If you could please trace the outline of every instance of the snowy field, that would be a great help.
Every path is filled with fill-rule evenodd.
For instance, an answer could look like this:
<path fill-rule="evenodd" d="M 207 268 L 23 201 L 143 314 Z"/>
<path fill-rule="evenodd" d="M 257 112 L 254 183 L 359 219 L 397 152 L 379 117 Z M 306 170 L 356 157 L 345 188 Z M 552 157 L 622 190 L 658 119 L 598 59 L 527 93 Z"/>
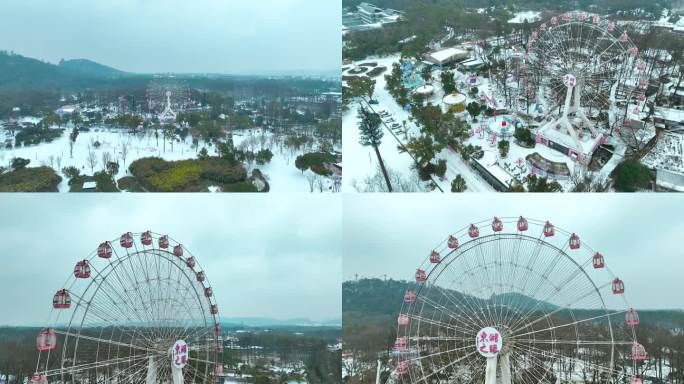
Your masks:
<path fill-rule="evenodd" d="M 95 127 L 86 132 L 81 131 L 78 135 L 71 155 L 69 141 L 70 128 L 65 129 L 62 136 L 49 143 L 8 149 L 0 149 L 0 163 L 7 167 L 15 157 L 30 159 L 29 167 L 44 165 L 53 167 L 63 179 L 58 188 L 60 192 L 69 192 L 68 181 L 61 169 L 72 166 L 80 169 L 81 173 L 90 175 L 103 169 L 103 155 L 108 152 L 113 161 L 118 161 L 121 167 L 115 179 L 130 175 L 127 167 L 138 158 L 157 156 L 170 161 L 196 158 L 199 151 L 205 146 L 210 155 L 217 155 L 215 146 L 206 144 L 200 141 L 198 146 L 193 145 L 190 135 L 183 140 L 179 138 L 165 144 L 161 136 L 157 142 L 153 130 L 143 133 L 131 134 L 125 129 Z M 294 165 L 295 158 L 311 148 L 303 148 L 298 151 L 290 150 L 279 145 L 280 139 L 272 137 L 271 132 L 263 132 L 259 129 L 233 133 L 234 144 L 237 149 L 244 143 L 251 150 L 257 151 L 263 148 L 270 148 L 274 155 L 269 163 L 264 165 L 247 164 L 248 174 L 255 168 L 259 168 L 269 182 L 271 192 L 310 192 L 310 187 L 308 178 L 312 178 L 310 170 L 303 174 Z M 329 191 L 333 180 L 324 177 L 324 191 Z M 91 169 L 89 160 L 90 152 L 94 153 L 95 166 Z M 0 126 L 0 142 L 9 134 Z M 213 192 L 218 188 L 210 188 Z"/>

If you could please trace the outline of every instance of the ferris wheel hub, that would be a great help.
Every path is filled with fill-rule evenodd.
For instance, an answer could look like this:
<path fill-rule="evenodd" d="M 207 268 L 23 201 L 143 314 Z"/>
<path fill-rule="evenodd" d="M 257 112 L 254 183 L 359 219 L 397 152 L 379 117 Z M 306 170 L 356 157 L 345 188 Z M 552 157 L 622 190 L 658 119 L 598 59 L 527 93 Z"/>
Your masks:
<path fill-rule="evenodd" d="M 171 350 L 171 355 L 173 367 L 179 369 L 183 369 L 187 363 L 188 357 L 188 352 L 189 348 L 187 343 L 183 340 L 177 340 L 174 344 Z"/>
<path fill-rule="evenodd" d="M 575 87 L 577 83 L 577 79 L 575 75 L 571 74 L 568 73 L 563 76 L 563 82 L 565 86 L 569 88 L 571 87 Z"/>
<path fill-rule="evenodd" d="M 500 332 L 493 327 L 484 327 L 476 334 L 476 348 L 479 354 L 487 358 L 492 358 L 497 356 L 502 349 L 503 345 L 503 338 Z"/>

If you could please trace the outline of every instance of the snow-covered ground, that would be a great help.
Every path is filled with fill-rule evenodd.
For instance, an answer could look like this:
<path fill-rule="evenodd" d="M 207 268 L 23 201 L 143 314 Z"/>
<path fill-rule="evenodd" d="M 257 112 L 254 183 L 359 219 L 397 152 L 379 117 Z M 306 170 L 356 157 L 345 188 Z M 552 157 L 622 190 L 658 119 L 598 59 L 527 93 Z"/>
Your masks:
<path fill-rule="evenodd" d="M 526 18 L 529 23 L 537 21 L 541 19 L 541 12 L 537 11 L 526 11 L 524 12 L 517 12 L 512 19 L 508 20 L 508 23 L 514 23 L 518 24 L 523 23 Z"/>
<path fill-rule="evenodd" d="M 81 170 L 81 174 L 92 174 L 103 169 L 103 155 L 108 152 L 112 161 L 118 161 L 121 167 L 115 179 L 129 175 L 128 166 L 139 158 L 156 156 L 170 161 L 194 158 L 204 146 L 211 155 L 217 155 L 215 145 L 207 145 L 201 141 L 195 148 L 192 142 L 192 137 L 188 136 L 183 140 L 176 138 L 173 143 L 169 142 L 165 144 L 160 134 L 158 142 L 152 130 L 144 133 L 131 134 L 125 129 L 95 127 L 86 132 L 80 131 L 71 153 L 69 142 L 70 128 L 65 129 L 62 136 L 49 143 L 0 150 L 0 164 L 8 166 L 13 158 L 18 157 L 32 160 L 29 166 L 47 165 L 53 167 L 64 180 L 58 186 L 60 192 L 69 192 L 68 180 L 61 170 L 66 167 L 73 166 Z M 308 176 L 310 170 L 303 174 L 294 165 L 295 158 L 304 152 L 304 148 L 298 151 L 291 151 L 278 145 L 279 140 L 272 137 L 270 132 L 262 133 L 260 129 L 233 133 L 234 146 L 239 147 L 242 142 L 251 137 L 267 137 L 263 147 L 259 143 L 249 148 L 257 151 L 262 148 L 270 148 L 274 155 L 270 162 L 264 165 L 249 164 L 248 169 L 250 175 L 253 168 L 259 168 L 268 180 L 271 192 L 310 192 Z M 329 178 L 324 178 L 324 191 L 328 191 L 333 181 Z M 94 153 L 95 165 L 91 171 L 89 160 L 90 152 Z M 0 141 L 4 141 L 7 132 L 0 126 Z M 95 146 L 96 141 L 100 146 Z"/>

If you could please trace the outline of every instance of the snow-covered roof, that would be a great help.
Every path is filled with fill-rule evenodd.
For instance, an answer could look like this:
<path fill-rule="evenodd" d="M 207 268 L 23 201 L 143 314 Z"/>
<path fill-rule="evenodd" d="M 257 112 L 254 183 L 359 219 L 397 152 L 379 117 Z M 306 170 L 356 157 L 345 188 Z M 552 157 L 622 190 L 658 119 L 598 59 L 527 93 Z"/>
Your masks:
<path fill-rule="evenodd" d="M 443 98 L 443 102 L 448 105 L 454 105 L 464 103 L 466 100 L 466 96 L 462 94 L 458 93 L 453 93 L 448 95 L 447 95 Z"/>
<path fill-rule="evenodd" d="M 433 86 L 429 84 L 426 84 L 415 88 L 414 92 L 420 94 L 429 94 L 434 92 L 434 86 Z"/>
<path fill-rule="evenodd" d="M 665 119 L 663 120 L 670 121 L 684 123 L 684 110 L 682 110 L 671 108 L 667 108 L 657 107 L 654 114 L 655 117 Z"/>
<path fill-rule="evenodd" d="M 96 182 L 92 181 L 87 181 L 83 183 L 83 189 L 95 189 L 96 187 Z"/>
<path fill-rule="evenodd" d="M 541 12 L 537 11 L 528 11 L 524 12 L 519 12 L 515 14 L 514 18 L 508 20 L 508 23 L 516 24 L 523 23 L 526 18 L 528 22 L 533 22 L 541 19 Z"/>
<path fill-rule="evenodd" d="M 510 186 L 514 179 L 513 177 L 500 166 L 499 166 L 496 153 L 494 151 L 490 151 L 484 150 L 482 159 L 472 159 L 476 162 L 489 172 L 491 175 L 507 186 Z"/>
<path fill-rule="evenodd" d="M 453 47 L 448 48 L 433 52 L 428 54 L 428 57 L 438 62 L 442 63 L 455 57 L 469 55 L 468 51 Z"/>
<path fill-rule="evenodd" d="M 462 66 L 467 67 L 474 67 L 479 66 L 484 64 L 484 62 L 482 60 L 478 59 L 471 59 L 473 60 L 468 60 L 461 63 Z"/>

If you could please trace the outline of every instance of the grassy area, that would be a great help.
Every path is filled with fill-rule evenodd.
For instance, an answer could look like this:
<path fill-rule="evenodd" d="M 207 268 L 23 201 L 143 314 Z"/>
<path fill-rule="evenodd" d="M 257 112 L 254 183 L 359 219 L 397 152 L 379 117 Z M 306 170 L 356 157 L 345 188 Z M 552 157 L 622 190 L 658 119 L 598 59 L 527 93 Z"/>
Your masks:
<path fill-rule="evenodd" d="M 9 172 L 0 175 L 0 192 L 58 192 L 58 185 L 62 179 L 53 169 L 47 166 L 43 166 L 32 168 L 23 168 Z"/>
<path fill-rule="evenodd" d="M 253 192 L 247 184 L 251 184 L 247 177 L 246 170 L 242 164 L 214 157 L 203 159 L 192 159 L 176 161 L 167 161 L 160 158 L 153 157 L 138 159 L 130 165 L 129 170 L 133 174 L 135 183 L 142 189 L 152 192 L 207 192 L 210 185 L 216 185 L 223 191 L 246 191 Z M 126 184 L 133 182 L 125 179 Z"/>

